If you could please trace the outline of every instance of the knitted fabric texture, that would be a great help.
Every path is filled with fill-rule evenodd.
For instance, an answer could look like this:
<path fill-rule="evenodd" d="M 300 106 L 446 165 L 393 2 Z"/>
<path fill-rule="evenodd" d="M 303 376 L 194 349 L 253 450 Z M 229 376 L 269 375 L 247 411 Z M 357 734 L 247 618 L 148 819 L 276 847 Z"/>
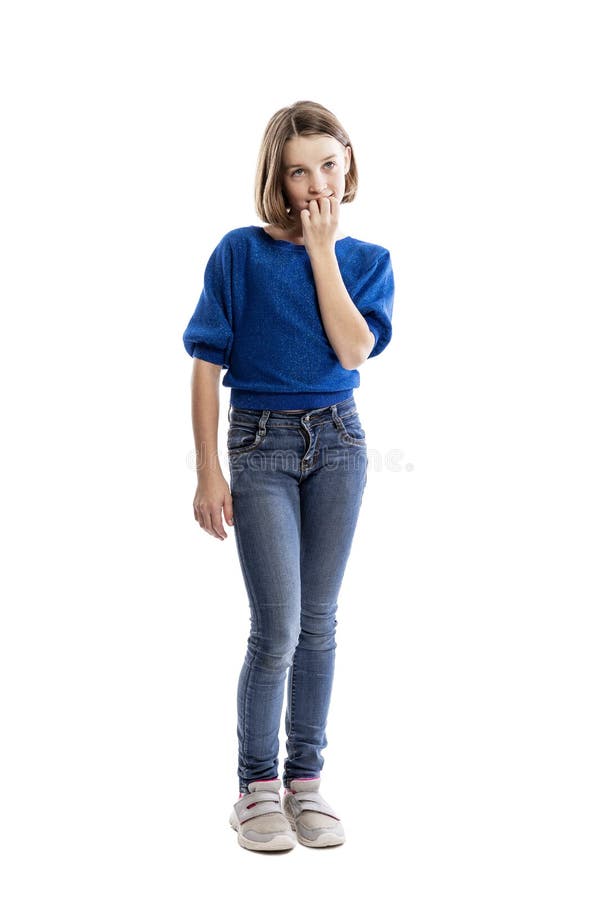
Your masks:
<path fill-rule="evenodd" d="M 311 263 L 305 246 L 271 238 L 260 225 L 235 228 L 225 234 L 211 254 L 205 267 L 203 288 L 195 310 L 183 335 L 184 347 L 190 356 L 206 360 L 227 370 L 222 383 L 231 389 L 230 401 L 233 406 L 249 409 L 301 409 L 325 406 L 347 399 L 360 384 L 358 369 L 345 369 L 340 363 L 329 341 L 322 321 Z M 376 340 L 369 358 L 379 355 L 391 341 L 394 294 L 394 278 L 390 253 L 386 248 L 348 236 L 335 242 L 335 252 L 343 281 L 352 300 L 365 319 Z"/>

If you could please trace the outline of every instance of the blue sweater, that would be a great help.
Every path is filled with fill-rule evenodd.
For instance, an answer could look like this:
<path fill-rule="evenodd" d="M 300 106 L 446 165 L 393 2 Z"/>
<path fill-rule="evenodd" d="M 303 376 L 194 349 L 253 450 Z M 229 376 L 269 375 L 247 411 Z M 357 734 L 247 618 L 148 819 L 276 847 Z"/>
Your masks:
<path fill-rule="evenodd" d="M 302 409 L 328 406 L 352 396 L 354 388 L 361 384 L 358 369 L 347 370 L 341 365 L 328 339 L 322 321 L 310 259 L 305 246 L 272 238 L 260 225 L 235 228 L 225 234 L 211 254 L 205 269 L 203 288 L 196 308 L 183 335 L 184 348 L 190 355 L 220 365 L 228 370 L 222 383 L 231 389 L 230 401 L 233 406 L 248 409 Z M 389 250 L 348 236 L 335 242 L 335 251 L 343 281 L 351 298 L 366 320 L 376 340 L 369 357 L 379 355 L 391 340 L 394 279 Z"/>

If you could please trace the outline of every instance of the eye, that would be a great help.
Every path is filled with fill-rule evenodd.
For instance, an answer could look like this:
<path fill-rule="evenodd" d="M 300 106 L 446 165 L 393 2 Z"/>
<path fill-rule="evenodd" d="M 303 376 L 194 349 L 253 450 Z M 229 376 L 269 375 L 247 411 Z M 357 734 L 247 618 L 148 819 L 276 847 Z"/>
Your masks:
<path fill-rule="evenodd" d="M 327 166 L 334 167 L 337 165 L 335 161 L 329 160 L 331 161 L 327 161 L 324 165 Z M 301 168 L 299 168 L 291 172 L 291 175 L 294 176 L 299 172 L 305 171 Z"/>

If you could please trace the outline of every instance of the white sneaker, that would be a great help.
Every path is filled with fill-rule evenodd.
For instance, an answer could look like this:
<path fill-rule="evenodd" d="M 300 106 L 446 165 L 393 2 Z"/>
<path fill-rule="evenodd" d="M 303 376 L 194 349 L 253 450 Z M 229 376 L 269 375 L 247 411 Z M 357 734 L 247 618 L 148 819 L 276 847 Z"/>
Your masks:
<path fill-rule="evenodd" d="M 305 846 L 314 847 L 323 847 L 341 844 L 345 842 L 345 835 L 342 823 L 339 817 L 319 793 L 320 783 L 320 777 L 310 779 L 293 779 L 283 798 L 283 810 L 291 826 L 296 832 L 298 841 Z"/>
<path fill-rule="evenodd" d="M 238 833 L 238 843 L 246 849 L 264 851 L 288 850 L 296 846 L 296 837 L 285 816 L 282 811 L 280 793 L 282 783 L 279 778 L 266 781 L 255 781 L 248 784 L 249 792 L 245 794 L 234 804 L 229 823 Z"/>

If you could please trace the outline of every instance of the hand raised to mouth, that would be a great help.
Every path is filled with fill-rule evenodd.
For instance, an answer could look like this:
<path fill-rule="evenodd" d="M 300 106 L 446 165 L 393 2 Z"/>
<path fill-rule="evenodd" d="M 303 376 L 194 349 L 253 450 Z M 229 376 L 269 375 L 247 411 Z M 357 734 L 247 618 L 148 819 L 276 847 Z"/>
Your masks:
<path fill-rule="evenodd" d="M 311 199 L 308 203 L 308 208 L 300 210 L 300 219 L 302 224 L 303 236 L 306 249 L 309 254 L 334 250 L 336 235 L 339 223 L 339 202 L 333 194 L 328 197 L 323 197 L 318 199 Z"/>

